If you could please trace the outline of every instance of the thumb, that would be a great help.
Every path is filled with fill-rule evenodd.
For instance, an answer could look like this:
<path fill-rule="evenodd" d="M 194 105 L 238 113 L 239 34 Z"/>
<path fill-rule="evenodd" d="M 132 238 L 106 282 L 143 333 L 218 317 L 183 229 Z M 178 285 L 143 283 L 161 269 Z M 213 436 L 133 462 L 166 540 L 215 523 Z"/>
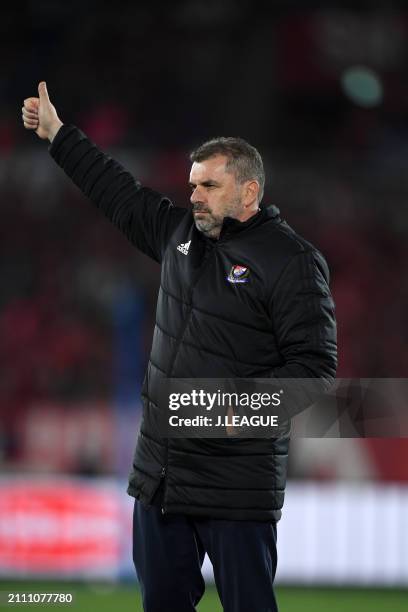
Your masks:
<path fill-rule="evenodd" d="M 47 82 L 43 81 L 39 83 L 38 87 L 38 91 L 40 99 L 40 101 L 47 102 L 49 103 L 50 101 L 48 94 L 46 83 Z"/>

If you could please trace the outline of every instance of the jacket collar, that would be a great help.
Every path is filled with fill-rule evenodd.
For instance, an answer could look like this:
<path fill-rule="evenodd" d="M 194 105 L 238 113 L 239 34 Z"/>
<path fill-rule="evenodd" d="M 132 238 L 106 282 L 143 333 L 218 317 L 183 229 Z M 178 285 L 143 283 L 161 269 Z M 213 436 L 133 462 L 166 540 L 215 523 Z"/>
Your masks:
<path fill-rule="evenodd" d="M 224 217 L 223 225 L 220 234 L 220 239 L 224 237 L 228 234 L 235 234 L 249 228 L 252 228 L 264 222 L 269 219 L 274 219 L 279 222 L 280 218 L 280 210 L 274 204 L 269 206 L 261 206 L 259 210 L 247 220 L 243 222 L 230 217 Z"/>
<path fill-rule="evenodd" d="M 223 223 L 220 234 L 219 239 L 214 239 L 207 237 L 195 227 L 194 220 L 193 221 L 193 229 L 202 240 L 209 245 L 213 245 L 217 242 L 228 239 L 230 237 L 248 229 L 252 229 L 268 220 L 273 219 L 276 223 L 280 223 L 280 210 L 275 205 L 263 206 L 261 206 L 257 213 L 252 216 L 247 220 L 243 222 L 231 217 L 225 217 Z"/>

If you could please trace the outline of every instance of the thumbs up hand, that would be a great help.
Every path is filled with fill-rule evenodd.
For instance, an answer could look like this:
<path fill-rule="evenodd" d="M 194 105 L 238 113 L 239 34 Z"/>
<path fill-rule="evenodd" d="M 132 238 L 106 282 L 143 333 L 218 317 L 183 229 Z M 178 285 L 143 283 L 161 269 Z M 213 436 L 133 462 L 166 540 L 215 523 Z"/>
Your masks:
<path fill-rule="evenodd" d="M 43 81 L 39 83 L 38 89 L 39 97 L 31 97 L 24 100 L 24 104 L 22 108 L 22 116 L 24 127 L 27 129 L 35 130 L 36 134 L 42 139 L 47 139 L 51 142 L 60 128 L 64 124 L 60 121 L 55 108 L 50 101 L 47 90 L 46 83 Z"/>

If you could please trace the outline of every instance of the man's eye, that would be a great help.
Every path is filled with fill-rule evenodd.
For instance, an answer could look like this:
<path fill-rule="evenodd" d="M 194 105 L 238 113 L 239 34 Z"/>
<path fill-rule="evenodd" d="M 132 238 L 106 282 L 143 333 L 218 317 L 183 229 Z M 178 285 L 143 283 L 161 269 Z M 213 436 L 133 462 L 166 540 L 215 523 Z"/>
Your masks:
<path fill-rule="evenodd" d="M 217 185 L 213 184 L 203 184 L 202 186 L 207 189 L 212 189 L 217 187 Z M 190 185 L 191 192 L 195 190 L 197 186 L 195 185 Z"/>

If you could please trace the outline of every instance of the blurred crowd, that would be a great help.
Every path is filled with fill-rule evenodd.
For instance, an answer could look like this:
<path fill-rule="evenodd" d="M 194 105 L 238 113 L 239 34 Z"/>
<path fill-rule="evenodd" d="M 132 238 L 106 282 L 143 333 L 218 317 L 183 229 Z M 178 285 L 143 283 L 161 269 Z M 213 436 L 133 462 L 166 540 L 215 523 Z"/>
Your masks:
<path fill-rule="evenodd" d="M 292 226 L 322 250 L 329 263 L 338 321 L 339 377 L 405 377 L 408 371 L 407 276 L 408 232 L 406 154 L 408 146 L 408 98 L 406 88 L 408 14 L 397 4 L 377 3 L 375 11 L 358 2 L 352 12 L 329 3 L 324 11 L 276 8 L 263 16 L 251 3 L 208 0 L 163 5 L 156 2 L 124 5 L 113 17 L 112 8 L 91 1 L 79 20 L 70 18 L 78 3 L 27 2 L 5 12 L 0 23 L 0 33 L 8 52 L 1 59 L 4 71 L 14 77 L 2 82 L 0 124 L 0 182 L 2 217 L 0 232 L 0 369 L 0 446 L 4 462 L 18 455 L 15 433 L 30 406 L 47 402 L 110 401 L 115 392 L 115 356 L 119 350 L 116 317 L 118 302 L 134 288 L 143 307 L 139 344 L 134 350 L 141 355 L 137 378 L 141 378 L 150 345 L 160 268 L 130 246 L 63 176 L 46 152 L 47 145 L 23 129 L 19 116 L 22 99 L 34 93 L 39 80 L 46 79 L 51 97 L 64 121 L 78 125 L 102 148 L 114 156 L 143 182 L 167 194 L 178 205 L 188 206 L 188 151 L 213 135 L 240 135 L 258 147 L 264 158 L 267 177 L 265 204 L 274 203 Z M 341 89 L 343 71 L 354 65 L 367 65 L 378 74 L 384 96 L 374 104 L 357 104 Z M 11 26 L 18 16 L 22 27 L 17 37 Z"/>

